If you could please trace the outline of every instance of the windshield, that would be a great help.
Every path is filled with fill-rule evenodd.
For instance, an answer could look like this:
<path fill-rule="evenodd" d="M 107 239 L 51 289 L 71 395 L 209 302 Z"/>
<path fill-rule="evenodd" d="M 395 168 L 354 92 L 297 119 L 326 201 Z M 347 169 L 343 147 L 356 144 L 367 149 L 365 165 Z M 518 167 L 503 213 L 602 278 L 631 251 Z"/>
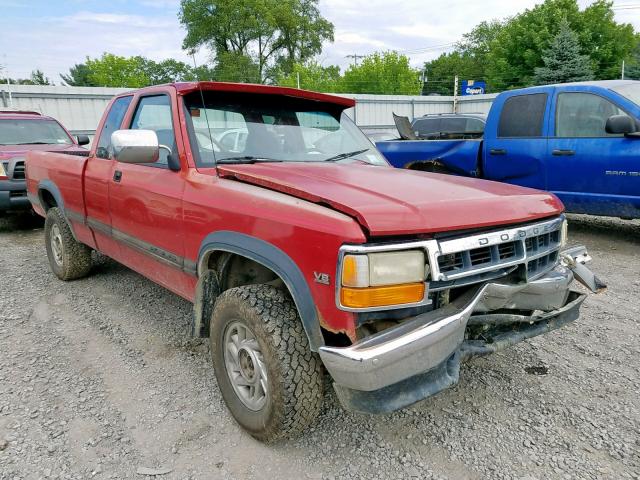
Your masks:
<path fill-rule="evenodd" d="M 369 140 L 342 110 L 340 106 L 298 98 L 273 95 L 203 91 L 205 108 L 199 91 L 184 97 L 190 132 L 198 148 L 199 166 L 212 166 L 216 163 L 241 163 L 259 161 L 298 162 L 349 161 L 360 161 L 375 165 L 389 165 Z"/>
<path fill-rule="evenodd" d="M 640 107 L 640 83 L 635 83 L 613 88 L 611 89 L 614 91 L 625 97 L 633 102 Z"/>
<path fill-rule="evenodd" d="M 56 121 L 43 119 L 0 119 L 0 145 L 52 144 L 72 144 L 72 140 L 62 127 Z"/>

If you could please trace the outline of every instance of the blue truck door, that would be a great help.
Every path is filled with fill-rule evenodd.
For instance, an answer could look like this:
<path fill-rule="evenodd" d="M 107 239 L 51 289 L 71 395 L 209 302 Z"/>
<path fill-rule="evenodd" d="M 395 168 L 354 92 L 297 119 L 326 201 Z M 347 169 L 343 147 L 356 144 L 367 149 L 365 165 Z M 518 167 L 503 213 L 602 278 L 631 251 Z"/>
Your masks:
<path fill-rule="evenodd" d="M 635 177 L 638 181 L 633 192 L 625 190 L 624 185 L 628 184 L 626 176 L 640 171 L 640 146 L 636 140 L 606 133 L 605 126 L 607 119 L 613 115 L 628 115 L 625 111 L 611 99 L 591 89 L 574 87 L 558 89 L 553 101 L 553 113 L 550 127 L 547 157 L 548 175 L 548 189 L 560 197 L 569 212 L 605 215 L 638 217 L 640 177 Z"/>
<path fill-rule="evenodd" d="M 544 158 L 547 150 L 546 123 L 552 91 L 552 87 L 542 87 L 527 90 L 527 93 L 519 94 L 506 93 L 499 96 L 491 107 L 492 113 L 485 129 L 483 159 L 483 173 L 485 178 L 535 188 L 546 189 L 546 170 L 544 164 Z"/>

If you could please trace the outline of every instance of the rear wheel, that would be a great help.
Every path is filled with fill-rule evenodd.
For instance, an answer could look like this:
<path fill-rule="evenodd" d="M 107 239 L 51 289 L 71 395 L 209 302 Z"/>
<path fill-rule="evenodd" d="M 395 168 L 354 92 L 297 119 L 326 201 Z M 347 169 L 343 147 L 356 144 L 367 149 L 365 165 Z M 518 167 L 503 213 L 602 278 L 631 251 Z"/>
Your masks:
<path fill-rule="evenodd" d="M 68 223 L 58 208 L 55 207 L 48 210 L 45 222 L 45 242 L 47 254 L 52 271 L 62 280 L 71 280 L 83 277 L 89 273 L 92 264 L 91 259 L 91 249 L 85 245 L 75 240 Z"/>
<path fill-rule="evenodd" d="M 263 284 L 238 287 L 227 290 L 217 298 L 210 326 L 211 353 L 218 384 L 225 402 L 237 422 L 255 438 L 267 442 L 296 435 L 311 423 L 319 413 L 323 396 L 323 387 L 321 362 L 318 356 L 311 351 L 294 303 L 284 292 L 272 286 Z"/>

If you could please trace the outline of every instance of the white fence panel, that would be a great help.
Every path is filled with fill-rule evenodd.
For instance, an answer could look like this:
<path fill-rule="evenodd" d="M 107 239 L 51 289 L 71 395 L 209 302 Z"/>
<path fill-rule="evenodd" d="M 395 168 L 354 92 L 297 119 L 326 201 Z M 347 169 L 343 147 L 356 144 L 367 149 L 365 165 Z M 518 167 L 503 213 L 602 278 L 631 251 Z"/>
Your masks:
<path fill-rule="evenodd" d="M 90 133 L 94 132 L 106 106 L 113 96 L 130 89 L 110 88 L 16 85 L 0 84 L 0 107 L 10 107 L 29 110 L 35 110 L 57 119 L 70 130 L 76 133 Z M 345 94 L 341 96 L 356 99 L 356 107 L 348 110 L 348 114 L 363 129 L 394 129 L 393 113 L 406 116 L 412 119 L 426 114 L 449 113 L 453 112 L 454 98 L 450 96 L 417 96 Z M 496 94 L 457 97 L 457 111 L 461 113 L 487 113 Z"/>
<path fill-rule="evenodd" d="M 0 84 L 0 107 L 8 107 L 25 110 L 34 110 L 57 119 L 67 128 L 75 133 L 91 133 L 95 130 L 105 108 L 112 97 L 117 94 L 131 89 L 84 87 L 49 86 L 19 85 L 12 85 Z"/>

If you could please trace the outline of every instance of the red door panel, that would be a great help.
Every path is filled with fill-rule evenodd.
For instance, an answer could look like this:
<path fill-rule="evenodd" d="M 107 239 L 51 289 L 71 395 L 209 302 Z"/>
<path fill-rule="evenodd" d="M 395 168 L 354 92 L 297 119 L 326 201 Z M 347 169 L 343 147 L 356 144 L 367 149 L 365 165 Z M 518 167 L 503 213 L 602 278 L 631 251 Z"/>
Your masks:
<path fill-rule="evenodd" d="M 180 295 L 191 300 L 196 276 L 183 272 L 184 247 L 183 240 L 182 199 L 184 180 L 180 173 L 168 169 L 148 166 L 117 163 L 114 169 L 121 172 L 120 181 L 111 180 L 109 204 L 114 237 L 120 244 L 122 254 L 119 260 L 124 264 Z"/>

